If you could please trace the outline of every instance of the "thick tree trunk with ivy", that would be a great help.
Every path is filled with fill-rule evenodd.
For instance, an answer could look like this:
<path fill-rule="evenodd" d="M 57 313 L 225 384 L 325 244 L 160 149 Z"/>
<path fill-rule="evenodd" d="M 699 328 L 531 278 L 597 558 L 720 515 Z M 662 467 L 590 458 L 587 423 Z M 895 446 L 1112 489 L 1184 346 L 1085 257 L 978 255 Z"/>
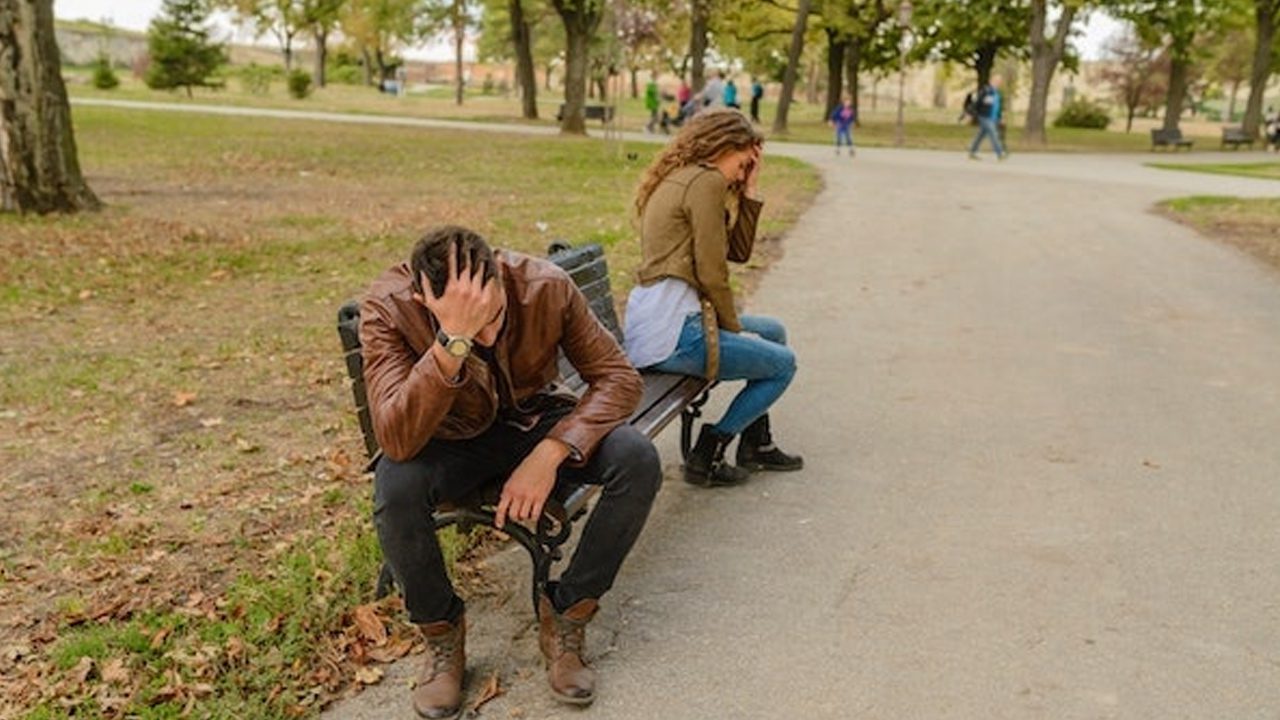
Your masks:
<path fill-rule="evenodd" d="M 827 82 L 826 105 L 824 117 L 829 118 L 841 101 L 846 52 L 849 42 L 847 38 L 840 37 L 838 31 L 828 28 L 825 30 L 828 42 L 827 65 Z"/>
<path fill-rule="evenodd" d="M 705 88 L 705 59 L 708 48 L 708 39 L 710 16 L 710 0 L 690 0 L 690 14 L 691 30 L 689 55 L 691 76 L 690 85 L 695 94 L 699 93 Z"/>
<path fill-rule="evenodd" d="M 52 0 L 0 0 L 0 210 L 38 213 L 82 211 L 99 207 L 100 203 L 84 181 L 80 170 L 66 90 L 61 75 L 61 62 L 54 31 Z"/>
<path fill-rule="evenodd" d="M 1271 75 L 1273 47 L 1278 24 L 1280 24 L 1280 0 L 1255 0 L 1256 38 L 1255 49 L 1250 78 L 1250 89 L 1243 121 L 1243 129 L 1247 136 L 1253 138 L 1258 137 L 1262 124 L 1263 103 L 1267 82 Z"/>
<path fill-rule="evenodd" d="M 567 134 L 586 134 L 584 112 L 589 70 L 589 43 L 601 20 L 603 9 L 603 0 L 551 0 L 563 23 L 566 35 L 565 80 L 564 94 L 565 108 L 561 121 L 561 132 Z"/>
<path fill-rule="evenodd" d="M 773 126 L 774 133 L 786 133 L 788 129 L 788 118 L 790 106 L 799 74 L 799 67 L 803 50 L 808 18 L 813 0 L 799 0 L 786 66 L 784 72 L 783 83 Z"/>
<path fill-rule="evenodd" d="M 1178 130 L 1180 119 L 1185 103 L 1189 60 L 1175 57 L 1171 59 L 1165 114 L 1162 128 L 1166 131 Z"/>
<path fill-rule="evenodd" d="M 532 43 L 530 26 L 524 15 L 522 0 L 509 0 L 508 6 L 512 29 L 512 36 L 515 49 L 517 82 L 521 88 L 522 108 L 522 116 L 527 119 L 538 119 L 537 100 L 537 84 L 532 53 Z"/>
<path fill-rule="evenodd" d="M 1024 132 L 1025 139 L 1042 145 L 1047 143 L 1046 128 L 1047 102 L 1052 77 L 1064 54 L 1066 41 L 1077 11 L 1074 5 L 1063 7 L 1055 25 L 1053 37 L 1044 36 L 1047 24 L 1048 0 L 1032 0 L 1032 18 L 1030 30 L 1030 44 L 1032 60 L 1032 85 Z"/>

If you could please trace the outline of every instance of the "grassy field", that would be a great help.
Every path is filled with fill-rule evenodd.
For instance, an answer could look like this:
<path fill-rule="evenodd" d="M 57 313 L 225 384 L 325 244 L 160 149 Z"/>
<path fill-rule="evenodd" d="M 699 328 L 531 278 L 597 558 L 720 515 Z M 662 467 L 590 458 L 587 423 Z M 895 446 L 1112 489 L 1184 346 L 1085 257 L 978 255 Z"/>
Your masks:
<path fill-rule="evenodd" d="M 88 86 L 83 71 L 70 72 L 72 96 L 172 102 L 188 102 L 392 115 L 491 122 L 552 125 L 561 99 L 558 91 L 539 93 L 540 121 L 521 120 L 518 98 L 470 92 L 462 106 L 455 105 L 450 87 L 399 97 L 382 94 L 367 88 L 336 84 L 317 91 L 312 97 L 301 101 L 288 97 L 281 82 L 275 83 L 266 95 L 246 93 L 238 80 L 232 79 L 225 90 L 198 90 L 190 101 L 184 94 L 151 91 L 131 77 L 122 77 L 124 84 L 113 91 L 101 91 Z M 1069 152 L 1140 152 L 1150 149 L 1146 126 L 1139 122 L 1133 132 L 1049 128 L 1050 144 L 1047 148 L 1027 145 L 1021 138 L 1020 118 L 1014 117 L 1007 135 L 1012 152 L 1040 151 Z M 910 107 L 907 112 L 906 146 L 916 148 L 964 150 L 975 133 L 972 127 L 955 121 L 957 112 Z M 855 142 L 863 146 L 891 146 L 893 142 L 896 115 L 893 103 L 881 102 L 876 108 L 867 102 L 862 109 L 862 126 L 855 130 Z M 801 102 L 793 105 L 789 133 L 775 139 L 825 144 L 832 141 L 832 132 L 823 122 L 822 107 Z M 640 100 L 626 98 L 619 103 L 619 126 L 625 130 L 642 132 L 649 117 Z M 776 109 L 772 101 L 763 102 L 761 114 L 769 125 Z M 1190 123 L 1183 131 L 1192 138 L 1200 126 Z M 1203 136 L 1202 146 L 1217 137 Z M 1217 133 L 1216 126 L 1204 131 Z M 589 122 L 589 127 L 599 127 L 597 123 Z"/>
<path fill-rule="evenodd" d="M 1163 169 L 1186 171 L 1269 179 L 1280 179 L 1280 162 L 1261 162 L 1259 163 L 1225 163 L 1203 164 L 1177 163 L 1150 163 L 1150 166 Z"/>
<path fill-rule="evenodd" d="M 627 290 L 638 254 L 629 213 L 631 193 L 653 146 L 631 146 L 635 159 L 597 141 L 178 115 L 80 107 L 74 111 L 83 166 L 107 210 L 73 218 L 0 217 L 0 308 L 11 320 L 0 327 L 0 497 L 6 509 L 0 544 L 0 717 L 298 717 L 312 715 L 331 698 L 381 678 L 379 663 L 411 652 L 415 641 L 392 602 L 372 603 L 372 580 L 380 561 L 368 517 L 370 487 L 334 328 L 336 309 L 386 267 L 403 259 L 417 233 L 445 220 L 470 225 L 503 246 L 540 254 L 553 237 L 606 245 L 618 293 Z M 778 236 L 810 202 L 821 183 L 812 168 L 777 157 L 765 177 L 764 257 L 779 250 Z M 462 563 L 458 567 L 467 592 L 493 592 Z"/>
<path fill-rule="evenodd" d="M 1240 248 L 1275 268 L 1280 269 L 1280 198 L 1244 198 L 1205 196 L 1195 196 L 1166 201 L 1160 205 L 1161 211 L 1179 221 L 1192 226 L 1209 236 Z"/>

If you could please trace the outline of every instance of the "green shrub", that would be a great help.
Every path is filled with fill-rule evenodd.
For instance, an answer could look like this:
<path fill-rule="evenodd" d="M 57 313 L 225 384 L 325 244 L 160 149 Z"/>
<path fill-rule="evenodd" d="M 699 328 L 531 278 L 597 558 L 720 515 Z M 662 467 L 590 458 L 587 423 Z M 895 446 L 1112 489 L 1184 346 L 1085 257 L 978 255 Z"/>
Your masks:
<path fill-rule="evenodd" d="M 244 92 L 255 95 L 264 95 L 268 93 L 273 80 L 281 76 L 280 68 L 273 66 L 265 66 L 252 63 L 240 69 L 238 73 L 240 82 Z"/>
<path fill-rule="evenodd" d="M 99 57 L 93 66 L 92 80 L 92 84 L 95 88 L 103 90 L 110 90 L 119 86 L 120 82 L 112 67 L 110 59 L 104 55 Z"/>
<path fill-rule="evenodd" d="M 309 73 L 302 70 L 295 69 L 288 75 L 288 89 L 291 96 L 297 99 L 305 99 L 310 95 L 312 79 Z"/>
<path fill-rule="evenodd" d="M 357 66 L 343 65 L 344 66 L 333 67 L 327 71 L 329 82 L 348 85 L 362 85 L 364 81 L 363 69 Z"/>
<path fill-rule="evenodd" d="M 1085 98 L 1078 98 L 1063 106 L 1053 125 L 1056 127 L 1099 129 L 1106 129 L 1111 121 L 1110 115 L 1104 107 Z"/>

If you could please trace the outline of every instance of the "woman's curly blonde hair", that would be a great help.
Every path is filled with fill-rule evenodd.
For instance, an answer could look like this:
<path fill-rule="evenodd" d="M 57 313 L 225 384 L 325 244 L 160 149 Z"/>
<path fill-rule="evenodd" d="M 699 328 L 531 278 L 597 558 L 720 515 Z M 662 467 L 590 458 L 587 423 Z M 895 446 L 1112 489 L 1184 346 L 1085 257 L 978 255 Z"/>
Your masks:
<path fill-rule="evenodd" d="M 635 205 L 638 216 L 642 216 L 652 194 L 666 177 L 679 168 L 700 163 L 713 161 L 727 151 L 741 150 L 763 144 L 763 136 L 743 113 L 730 107 L 704 111 L 693 117 L 683 128 L 672 142 L 662 151 L 645 172 L 638 190 Z"/>

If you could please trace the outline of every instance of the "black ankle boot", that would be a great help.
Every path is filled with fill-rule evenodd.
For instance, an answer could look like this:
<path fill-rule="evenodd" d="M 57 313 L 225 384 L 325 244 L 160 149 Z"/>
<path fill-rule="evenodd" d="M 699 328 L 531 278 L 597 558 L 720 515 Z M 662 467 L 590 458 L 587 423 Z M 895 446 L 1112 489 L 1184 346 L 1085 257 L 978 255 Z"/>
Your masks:
<path fill-rule="evenodd" d="M 740 438 L 736 453 L 737 465 L 748 470 L 787 471 L 795 471 L 803 468 L 803 459 L 799 456 L 787 454 L 774 445 L 770 430 L 768 414 L 760 417 L 744 430 Z"/>
<path fill-rule="evenodd" d="M 749 476 L 749 471 L 728 464 L 724 458 L 726 448 L 733 436 L 719 433 L 709 425 L 704 425 L 694 446 L 686 459 L 684 470 L 684 481 L 694 485 L 706 487 L 736 485 L 745 482 Z"/>

